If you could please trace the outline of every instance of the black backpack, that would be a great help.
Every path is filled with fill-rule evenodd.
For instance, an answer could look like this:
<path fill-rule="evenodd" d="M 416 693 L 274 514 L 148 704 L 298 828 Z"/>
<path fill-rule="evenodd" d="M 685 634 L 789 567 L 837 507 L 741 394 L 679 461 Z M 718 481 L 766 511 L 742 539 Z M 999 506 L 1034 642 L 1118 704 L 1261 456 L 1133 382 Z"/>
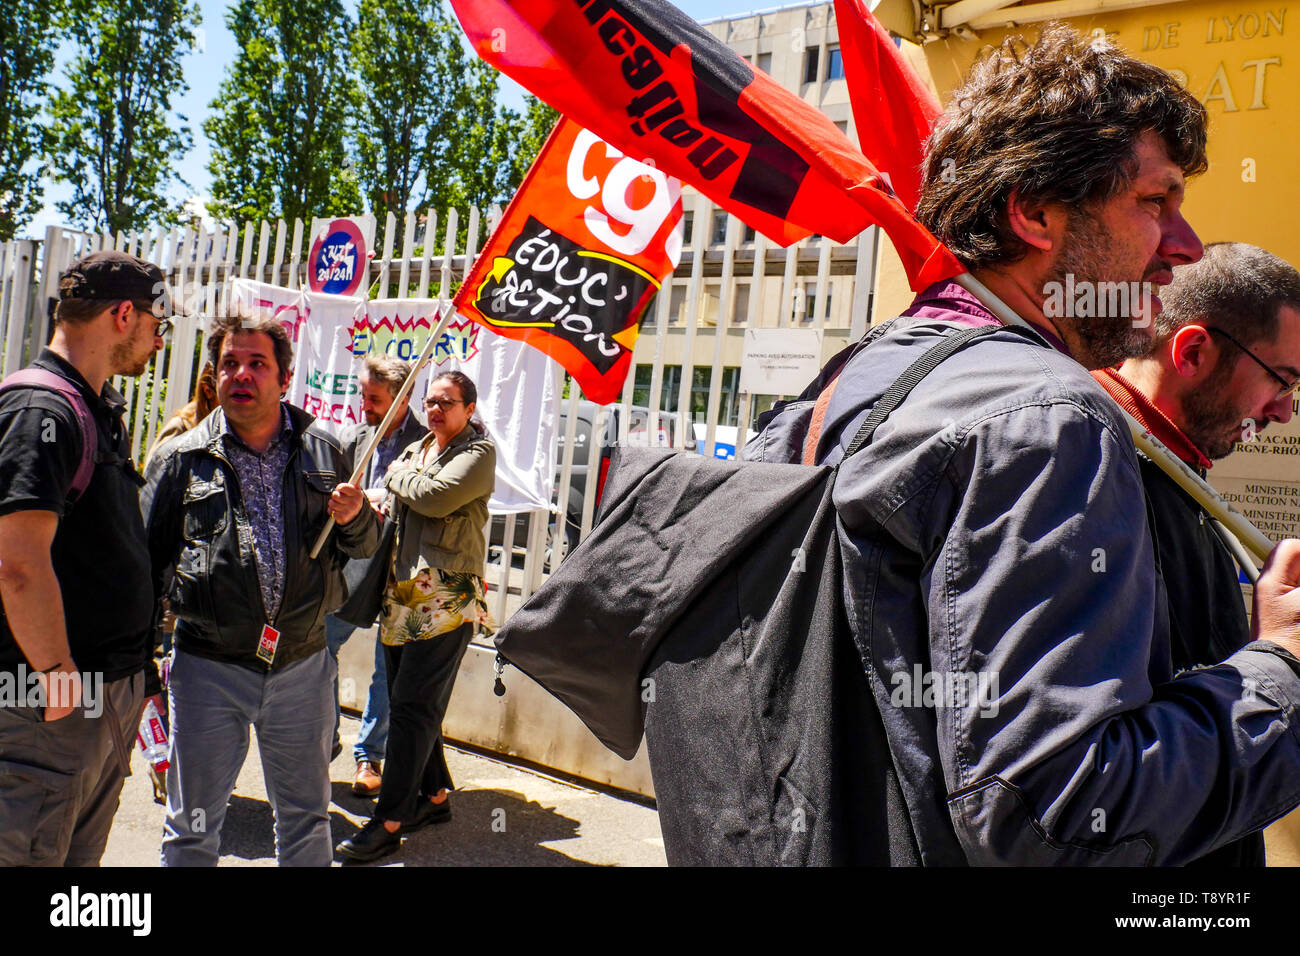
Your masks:
<path fill-rule="evenodd" d="M 597 522 L 588 537 L 496 634 L 498 653 L 566 704 L 606 746 L 627 760 L 635 755 L 644 731 L 668 862 L 673 865 L 919 865 L 919 854 L 867 670 L 844 610 L 843 565 L 832 496 L 837 467 L 757 461 L 725 461 L 658 449 L 617 447 Z M 873 408 L 843 456 L 855 454 L 926 373 L 971 340 L 1001 328 L 989 326 L 954 331 L 916 360 Z M 794 412 L 812 416 L 811 401 Z M 797 451 L 783 450 L 786 460 L 799 460 Z"/>

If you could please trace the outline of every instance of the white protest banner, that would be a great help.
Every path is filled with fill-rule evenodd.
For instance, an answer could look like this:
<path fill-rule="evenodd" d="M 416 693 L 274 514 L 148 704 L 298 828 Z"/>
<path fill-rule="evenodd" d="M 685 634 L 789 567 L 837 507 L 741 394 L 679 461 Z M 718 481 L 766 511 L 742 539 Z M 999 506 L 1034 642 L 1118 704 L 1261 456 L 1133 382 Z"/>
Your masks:
<path fill-rule="evenodd" d="M 810 329 L 746 329 L 739 387 L 740 392 L 752 394 L 777 395 L 797 395 L 818 375 L 821 366 L 822 332 Z"/>
<path fill-rule="evenodd" d="M 419 355 L 439 316 L 440 301 L 411 299 L 367 301 L 353 297 L 303 292 L 237 278 L 232 285 L 232 304 L 246 313 L 277 317 L 289 332 L 295 351 L 294 373 L 286 400 L 328 423 L 335 431 L 361 420 L 359 375 L 364 357 L 374 351 L 412 361 Z M 474 381 L 480 393 L 476 411 L 497 447 L 497 483 L 488 509 L 495 514 L 548 508 L 554 489 L 556 433 L 555 398 L 559 386 L 557 367 L 547 356 L 518 342 L 497 335 L 467 319 L 456 316 L 449 325 L 414 389 L 411 409 L 423 420 L 421 404 L 430 374 L 458 368 Z"/>
<path fill-rule="evenodd" d="M 556 434 L 555 400 L 559 385 L 557 367 L 546 355 L 520 342 L 496 334 L 466 318 L 457 315 L 449 324 L 416 384 L 411 405 L 418 408 L 431 377 L 450 370 L 462 370 L 475 384 L 479 393 L 476 412 L 497 448 L 496 486 L 488 510 L 497 514 L 548 508 L 554 490 Z M 353 352 L 362 357 L 371 350 L 412 360 L 420 354 L 431 328 L 437 323 L 439 302 L 432 300 L 392 299 L 371 301 L 358 313 L 353 332 Z"/>
<path fill-rule="evenodd" d="M 286 400 L 335 426 L 356 422 L 360 413 L 359 391 L 352 366 L 351 329 L 353 317 L 363 300 L 354 297 L 304 292 L 245 279 L 235 279 L 232 284 L 231 305 L 240 315 L 267 316 L 278 319 L 289 334 L 295 357 L 293 373 Z"/>
<path fill-rule="evenodd" d="M 352 341 L 352 324 L 358 308 L 364 309 L 364 301 L 355 297 L 308 292 L 303 294 L 305 321 L 295 353 L 297 357 L 294 377 L 286 399 L 338 428 L 361 420 L 359 384 L 356 377 L 360 360 L 353 362 Z"/>

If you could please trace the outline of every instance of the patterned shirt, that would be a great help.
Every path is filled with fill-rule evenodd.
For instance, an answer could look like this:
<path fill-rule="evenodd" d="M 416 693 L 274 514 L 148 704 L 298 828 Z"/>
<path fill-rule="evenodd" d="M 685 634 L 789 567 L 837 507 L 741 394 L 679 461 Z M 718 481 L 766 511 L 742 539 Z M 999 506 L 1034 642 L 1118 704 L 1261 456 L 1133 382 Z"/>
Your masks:
<path fill-rule="evenodd" d="M 226 454 L 236 472 L 242 496 L 244 514 L 251 528 L 256 568 L 268 622 L 274 619 L 283 597 L 285 549 L 282 492 L 284 474 L 292 449 L 293 426 L 286 408 L 281 403 L 281 430 L 263 453 L 259 454 L 242 441 L 223 417 L 221 433 Z"/>

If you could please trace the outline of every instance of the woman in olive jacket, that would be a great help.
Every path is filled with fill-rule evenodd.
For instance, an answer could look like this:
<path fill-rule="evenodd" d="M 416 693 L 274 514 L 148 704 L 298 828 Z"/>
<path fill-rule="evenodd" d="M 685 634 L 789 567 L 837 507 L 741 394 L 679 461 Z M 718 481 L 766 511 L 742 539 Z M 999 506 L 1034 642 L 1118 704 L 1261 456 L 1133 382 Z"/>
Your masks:
<path fill-rule="evenodd" d="M 448 372 L 431 379 L 424 404 L 431 434 L 409 446 L 391 465 L 385 480 L 397 532 L 393 561 L 380 619 L 390 698 L 390 727 L 383 780 L 373 817 L 360 832 L 337 846 L 340 856 L 365 862 L 387 855 L 400 845 L 402 834 L 451 818 L 447 791 L 454 788 L 444 755 L 441 726 L 461 659 L 476 629 L 494 630 L 484 595 L 487 507 L 495 482 L 495 447 L 471 422 L 477 396 L 475 384 L 462 372 Z"/>

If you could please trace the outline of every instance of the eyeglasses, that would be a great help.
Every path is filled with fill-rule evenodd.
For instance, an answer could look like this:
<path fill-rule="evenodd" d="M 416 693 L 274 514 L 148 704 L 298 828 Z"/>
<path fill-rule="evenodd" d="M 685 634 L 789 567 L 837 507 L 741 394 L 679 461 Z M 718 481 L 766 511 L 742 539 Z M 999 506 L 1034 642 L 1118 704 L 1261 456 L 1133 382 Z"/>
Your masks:
<path fill-rule="evenodd" d="M 156 322 L 155 336 L 161 337 L 167 335 L 172 326 L 170 318 L 159 318 L 153 315 L 153 305 L 141 305 L 136 303 L 132 303 L 134 309 L 138 312 L 154 317 Z"/>
<path fill-rule="evenodd" d="M 1249 349 L 1243 345 L 1227 332 L 1217 327 L 1207 327 L 1207 331 L 1220 334 L 1226 338 L 1249 357 L 1281 385 L 1281 390 L 1278 397 L 1293 394 L 1300 385 L 1300 378 L 1290 383 L 1271 367 L 1260 359 Z"/>
<path fill-rule="evenodd" d="M 440 410 L 444 412 L 458 404 L 463 404 L 462 400 L 444 399 L 426 399 L 423 404 L 426 410 L 431 410 L 436 407 Z"/>

